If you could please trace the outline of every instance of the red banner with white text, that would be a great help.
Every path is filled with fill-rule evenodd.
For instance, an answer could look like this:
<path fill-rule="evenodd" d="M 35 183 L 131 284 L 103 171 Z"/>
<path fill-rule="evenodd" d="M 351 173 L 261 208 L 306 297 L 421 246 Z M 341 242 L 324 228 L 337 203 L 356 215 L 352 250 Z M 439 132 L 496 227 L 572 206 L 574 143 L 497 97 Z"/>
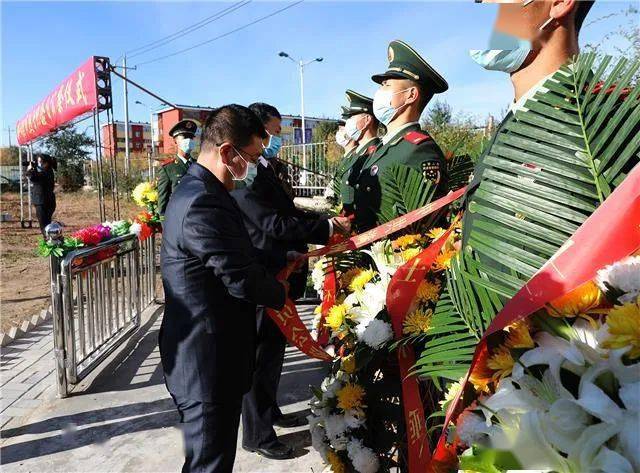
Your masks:
<path fill-rule="evenodd" d="M 96 62 L 96 56 L 92 56 L 69 76 L 52 92 L 34 107 L 22 118 L 16 123 L 18 144 L 23 145 L 49 133 L 78 117 L 98 108 L 99 104 L 98 97 L 98 79 L 96 69 L 96 64 L 103 64 L 100 61 Z"/>

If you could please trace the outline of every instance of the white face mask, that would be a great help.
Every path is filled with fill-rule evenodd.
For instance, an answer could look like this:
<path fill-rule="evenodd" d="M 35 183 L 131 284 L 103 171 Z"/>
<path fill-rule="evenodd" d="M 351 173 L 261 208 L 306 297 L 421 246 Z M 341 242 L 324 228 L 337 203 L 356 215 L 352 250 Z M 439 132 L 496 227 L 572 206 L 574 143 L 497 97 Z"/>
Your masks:
<path fill-rule="evenodd" d="M 345 130 L 344 128 L 338 130 L 335 135 L 336 143 L 343 148 L 346 148 L 350 140 L 346 135 Z"/>
<path fill-rule="evenodd" d="M 247 177 L 251 168 L 256 168 L 255 163 L 249 162 L 233 147 L 234 151 L 236 152 L 236 156 L 239 157 L 244 164 L 241 171 L 237 174 L 230 165 L 225 164 L 234 181 L 244 181 Z"/>
<path fill-rule="evenodd" d="M 363 130 L 358 129 L 357 124 L 358 118 L 355 116 L 350 118 L 346 121 L 344 129 L 344 133 L 350 140 L 354 141 L 358 141 L 361 137 Z"/>
<path fill-rule="evenodd" d="M 406 104 L 396 108 L 391 105 L 391 103 L 393 96 L 411 89 L 413 87 L 408 87 L 408 88 L 395 92 L 381 88 L 376 91 L 373 102 L 373 112 L 376 117 L 382 124 L 386 126 L 394 119 L 397 114 Z"/>

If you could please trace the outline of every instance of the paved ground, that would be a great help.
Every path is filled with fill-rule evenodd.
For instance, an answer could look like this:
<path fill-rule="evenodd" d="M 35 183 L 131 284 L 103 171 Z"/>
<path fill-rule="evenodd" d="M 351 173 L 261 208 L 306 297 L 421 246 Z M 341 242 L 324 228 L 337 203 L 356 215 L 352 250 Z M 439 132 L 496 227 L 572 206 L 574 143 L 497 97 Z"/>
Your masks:
<path fill-rule="evenodd" d="M 80 393 L 65 399 L 55 398 L 50 325 L 43 325 L 31 338 L 19 340 L 2 353 L 2 402 L 1 461 L 3 473 L 26 472 L 175 472 L 180 470 L 182 459 L 182 444 L 176 412 L 163 384 L 157 342 L 161 310 L 145 312 L 141 329 L 104 363 L 99 374 L 89 376 L 79 387 Z M 239 449 L 235 472 L 320 472 L 323 468 L 319 456 L 310 446 L 310 437 L 306 427 L 293 429 L 279 429 L 279 434 L 284 441 L 295 446 L 297 458 L 283 462 L 271 461 Z M 321 363 L 310 359 L 293 348 L 288 348 L 280 388 L 280 403 L 284 412 L 301 412 L 307 409 L 309 396 L 308 385 L 320 383 L 325 368 Z M 312 319 L 311 307 L 300 307 L 301 317 L 308 322 Z"/>

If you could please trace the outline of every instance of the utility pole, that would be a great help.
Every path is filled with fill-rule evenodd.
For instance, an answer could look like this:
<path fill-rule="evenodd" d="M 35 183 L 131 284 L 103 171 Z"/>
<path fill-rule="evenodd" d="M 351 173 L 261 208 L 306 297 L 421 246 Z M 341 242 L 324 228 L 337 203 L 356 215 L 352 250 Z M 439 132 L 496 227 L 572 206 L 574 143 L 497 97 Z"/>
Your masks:
<path fill-rule="evenodd" d="M 11 140 L 11 130 L 10 126 L 7 127 L 8 137 L 8 145 L 10 149 L 12 145 Z"/>
<path fill-rule="evenodd" d="M 306 62 L 303 60 L 297 60 L 292 57 L 286 52 L 280 52 L 278 56 L 287 58 L 298 65 L 300 74 L 301 104 L 301 131 L 303 162 L 302 167 L 306 169 L 307 168 L 306 155 L 307 155 L 306 148 L 306 131 L 304 105 L 304 68 L 314 62 L 322 62 L 324 58 L 320 57 Z M 301 184 L 306 184 L 306 171 L 303 171 L 301 178 Z"/>
<path fill-rule="evenodd" d="M 124 94 L 124 118 L 125 122 L 124 126 L 125 130 L 125 156 L 124 167 L 125 175 L 129 176 L 130 162 L 129 137 L 129 126 L 128 103 L 128 88 L 127 73 L 126 54 L 123 58 Z M 116 145 L 116 151 L 117 149 L 117 143 Z"/>

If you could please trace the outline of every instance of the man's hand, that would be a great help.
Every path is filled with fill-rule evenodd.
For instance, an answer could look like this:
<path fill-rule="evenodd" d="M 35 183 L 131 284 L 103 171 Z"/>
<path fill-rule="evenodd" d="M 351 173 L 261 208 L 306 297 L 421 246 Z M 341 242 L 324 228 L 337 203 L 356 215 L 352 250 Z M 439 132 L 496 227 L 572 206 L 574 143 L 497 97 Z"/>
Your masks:
<path fill-rule="evenodd" d="M 341 217 L 334 217 L 331 219 L 333 226 L 334 230 L 337 231 L 346 236 L 350 235 L 351 229 L 351 221 L 349 217 L 339 216 Z"/>

